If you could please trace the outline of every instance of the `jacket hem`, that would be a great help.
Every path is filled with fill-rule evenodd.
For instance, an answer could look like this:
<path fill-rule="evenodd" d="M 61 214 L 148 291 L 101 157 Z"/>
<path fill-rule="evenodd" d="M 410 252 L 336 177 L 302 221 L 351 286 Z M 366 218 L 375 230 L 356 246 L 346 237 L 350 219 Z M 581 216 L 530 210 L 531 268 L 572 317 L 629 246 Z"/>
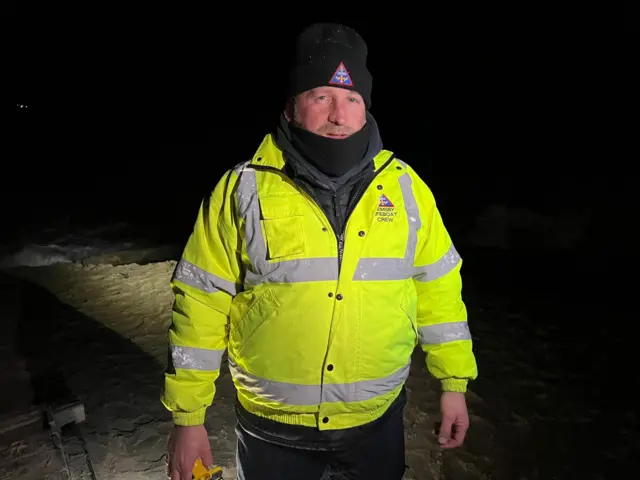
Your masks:
<path fill-rule="evenodd" d="M 298 425 L 317 428 L 321 430 L 342 429 L 361 426 L 376 420 L 382 416 L 393 402 L 397 398 L 401 391 L 401 386 L 385 403 L 378 407 L 367 411 L 341 413 L 331 415 L 330 421 L 326 424 L 324 424 L 318 412 L 311 413 L 299 412 L 288 412 L 276 409 L 255 403 L 243 395 L 241 391 L 237 391 L 237 397 L 242 407 L 250 413 L 274 421 L 291 425 Z"/>

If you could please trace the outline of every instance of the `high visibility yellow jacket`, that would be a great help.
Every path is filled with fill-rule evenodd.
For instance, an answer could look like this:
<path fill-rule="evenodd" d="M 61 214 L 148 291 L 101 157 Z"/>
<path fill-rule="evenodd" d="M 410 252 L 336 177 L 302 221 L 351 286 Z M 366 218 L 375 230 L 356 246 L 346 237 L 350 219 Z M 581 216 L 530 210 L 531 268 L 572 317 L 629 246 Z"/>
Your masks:
<path fill-rule="evenodd" d="M 443 390 L 463 392 L 477 373 L 465 305 L 461 297 L 461 260 L 442 221 L 431 190 L 410 166 L 386 150 L 382 150 L 374 159 L 376 174 L 348 220 L 341 253 L 332 228 L 322 210 L 282 172 L 284 158 L 271 135 L 267 135 L 251 160 L 227 171 L 201 206 L 193 230 L 171 280 L 175 301 L 169 337 L 172 367 L 166 372 L 162 401 L 178 425 L 202 425 L 207 407 L 212 403 L 224 351 L 228 353 L 228 363 L 241 404 L 251 413 L 285 423 L 332 429 L 355 427 L 378 418 L 396 397 L 408 376 L 412 351 L 418 344 L 426 353 L 427 370 L 442 382 Z"/>

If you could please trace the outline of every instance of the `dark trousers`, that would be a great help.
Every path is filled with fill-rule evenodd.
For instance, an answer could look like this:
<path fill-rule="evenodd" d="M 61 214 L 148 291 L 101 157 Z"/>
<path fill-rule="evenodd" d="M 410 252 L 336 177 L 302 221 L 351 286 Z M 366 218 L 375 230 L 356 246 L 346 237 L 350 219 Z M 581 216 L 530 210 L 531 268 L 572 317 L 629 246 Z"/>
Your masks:
<path fill-rule="evenodd" d="M 236 432 L 238 437 L 237 454 L 237 480 L 402 480 L 405 470 L 405 447 L 402 409 L 398 409 L 379 430 L 365 439 L 342 449 L 333 451 L 316 451 L 287 447 L 264 441 L 248 433 L 238 426 Z"/>

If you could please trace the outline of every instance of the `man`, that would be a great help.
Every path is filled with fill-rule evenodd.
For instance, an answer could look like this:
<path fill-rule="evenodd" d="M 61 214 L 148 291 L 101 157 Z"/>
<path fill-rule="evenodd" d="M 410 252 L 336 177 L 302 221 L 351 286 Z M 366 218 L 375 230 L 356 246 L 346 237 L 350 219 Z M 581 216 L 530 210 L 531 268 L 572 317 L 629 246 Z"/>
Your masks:
<path fill-rule="evenodd" d="M 442 382 L 440 442 L 444 448 L 461 446 L 469 423 L 464 394 L 468 381 L 477 377 L 465 306 L 461 298 L 461 261 L 444 226 L 431 191 L 411 167 L 382 146 L 376 122 L 370 113 L 372 80 L 366 65 L 367 47 L 358 33 L 342 25 L 316 24 L 299 35 L 286 107 L 275 133 L 267 135 L 251 159 L 226 172 L 201 207 L 194 228 L 171 282 L 176 295 L 170 339 L 172 371 L 167 371 L 163 403 L 173 414 L 174 428 L 169 449 L 170 478 L 190 478 L 191 467 L 198 456 L 205 464 L 213 462 L 204 422 L 206 409 L 211 403 L 225 350 L 237 393 L 238 478 L 245 480 L 279 479 L 319 480 L 324 474 L 333 478 L 399 480 L 405 471 L 403 413 L 406 397 L 404 388 L 414 347 L 419 344 L 427 353 L 427 369 Z"/>

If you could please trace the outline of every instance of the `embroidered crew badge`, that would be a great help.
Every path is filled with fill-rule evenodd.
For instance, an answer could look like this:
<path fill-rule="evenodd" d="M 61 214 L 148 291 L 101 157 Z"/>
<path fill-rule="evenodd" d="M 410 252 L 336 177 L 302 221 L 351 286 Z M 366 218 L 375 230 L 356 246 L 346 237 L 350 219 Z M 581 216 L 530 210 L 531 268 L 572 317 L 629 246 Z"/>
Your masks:
<path fill-rule="evenodd" d="M 378 222 L 392 223 L 397 215 L 394 204 L 392 203 L 386 195 L 382 194 L 379 199 L 379 203 L 375 213 L 375 216 Z"/>
<path fill-rule="evenodd" d="M 353 83 L 351 77 L 342 61 L 337 68 L 329 82 L 329 84 L 337 85 L 341 85 L 353 87 Z"/>
<path fill-rule="evenodd" d="M 379 206 L 382 207 L 394 207 L 393 203 L 385 196 L 387 195 L 382 194 L 380 197 L 379 202 Z"/>

